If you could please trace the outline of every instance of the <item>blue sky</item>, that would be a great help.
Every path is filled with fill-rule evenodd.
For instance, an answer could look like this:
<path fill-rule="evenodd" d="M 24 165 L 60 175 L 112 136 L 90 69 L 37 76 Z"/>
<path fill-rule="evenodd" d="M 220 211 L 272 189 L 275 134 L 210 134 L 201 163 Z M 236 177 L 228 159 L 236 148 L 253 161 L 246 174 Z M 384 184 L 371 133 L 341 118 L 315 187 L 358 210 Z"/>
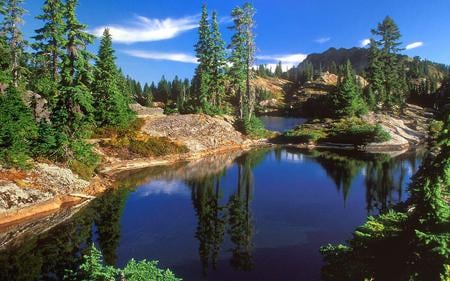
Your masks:
<path fill-rule="evenodd" d="M 417 55 L 438 62 L 450 64 L 450 0 L 277 0 L 251 0 L 257 11 L 256 18 L 257 25 L 256 34 L 258 63 L 275 63 L 281 59 L 285 65 L 298 64 L 307 54 L 324 51 L 331 47 L 346 47 L 361 46 L 362 41 L 370 37 L 370 30 L 388 14 L 395 19 L 401 30 L 403 46 L 410 46 L 404 53 L 413 56 Z M 206 3 L 210 11 L 217 10 L 221 23 L 221 30 L 225 39 L 228 43 L 231 33 L 227 28 L 230 24 L 229 13 L 234 6 L 242 5 L 244 1 L 232 0 L 190 1 L 181 0 L 79 0 L 78 14 L 80 21 L 88 25 L 91 32 L 99 32 L 106 26 L 111 27 L 118 63 L 125 73 L 142 82 L 158 81 L 163 74 L 171 80 L 176 74 L 183 78 L 192 76 L 195 68 L 193 47 L 197 38 L 196 27 L 202 3 Z M 25 8 L 29 11 L 25 17 L 24 33 L 27 38 L 33 35 L 33 30 L 39 27 L 41 23 L 33 18 L 40 12 L 43 0 L 25 0 Z M 98 42 L 90 49 L 96 52 Z"/>

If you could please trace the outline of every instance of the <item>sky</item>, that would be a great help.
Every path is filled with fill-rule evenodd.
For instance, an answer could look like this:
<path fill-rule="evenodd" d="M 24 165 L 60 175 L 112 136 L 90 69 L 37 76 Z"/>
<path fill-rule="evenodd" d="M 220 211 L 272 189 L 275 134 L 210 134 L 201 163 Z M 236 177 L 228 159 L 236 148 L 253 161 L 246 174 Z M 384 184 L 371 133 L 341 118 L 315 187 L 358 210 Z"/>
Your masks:
<path fill-rule="evenodd" d="M 450 0 L 444 0 L 269 0 L 254 0 L 250 1 L 256 8 L 256 26 L 257 64 L 274 64 L 281 60 L 285 68 L 300 63 L 308 54 L 322 52 L 331 47 L 340 48 L 363 47 L 371 36 L 370 31 L 389 14 L 398 25 L 402 34 L 403 52 L 410 56 L 418 56 L 441 63 L 450 64 Z M 112 32 L 118 65 L 124 73 L 143 83 L 159 80 L 162 75 L 171 80 L 176 75 L 182 78 L 191 78 L 197 65 L 193 46 L 198 38 L 197 27 L 202 4 L 206 3 L 209 11 L 217 11 L 220 22 L 220 28 L 226 42 L 230 41 L 231 32 L 228 28 L 231 24 L 230 13 L 233 8 L 245 2 L 237 0 L 214 0 L 204 1 L 182 0 L 80 0 L 77 12 L 79 20 L 88 26 L 88 31 L 99 36 L 105 27 L 109 27 Z M 43 23 L 34 18 L 41 13 L 43 0 L 25 0 L 25 7 L 27 11 L 23 28 L 25 37 L 30 38 Z M 89 49 L 96 54 L 99 39 Z"/>

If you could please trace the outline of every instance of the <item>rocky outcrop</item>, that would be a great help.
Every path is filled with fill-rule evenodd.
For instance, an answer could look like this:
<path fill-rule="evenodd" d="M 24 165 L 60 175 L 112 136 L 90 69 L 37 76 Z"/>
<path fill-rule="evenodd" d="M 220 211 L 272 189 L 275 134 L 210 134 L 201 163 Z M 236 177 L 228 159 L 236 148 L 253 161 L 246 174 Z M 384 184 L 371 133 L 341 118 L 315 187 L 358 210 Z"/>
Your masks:
<path fill-rule="evenodd" d="M 160 116 L 164 115 L 164 110 L 160 107 L 146 107 L 141 105 L 137 103 L 133 103 L 135 104 L 130 104 L 130 109 L 131 109 L 140 117 L 150 116 L 157 115 L 155 116 Z"/>
<path fill-rule="evenodd" d="M 0 169 L 0 225 L 6 222 L 12 221 L 45 212 L 58 208 L 67 201 L 72 201 L 73 199 L 68 197 L 84 198 L 83 194 L 88 193 L 91 185 L 88 181 L 81 179 L 69 169 L 53 165 L 42 163 L 36 163 L 34 168 L 27 172 L 21 172 L 14 170 Z"/>
<path fill-rule="evenodd" d="M 219 118 L 201 114 L 188 114 L 186 115 L 174 115 L 146 118 L 145 124 L 142 128 L 143 132 L 151 136 L 162 137 L 167 137 L 176 142 L 186 145 L 189 150 L 195 153 L 210 150 L 214 150 L 223 147 L 234 147 L 244 145 L 245 139 L 242 134 L 238 132 L 227 118 Z"/>
<path fill-rule="evenodd" d="M 373 124 L 379 124 L 390 134 L 391 138 L 389 141 L 378 143 L 372 143 L 366 146 L 366 150 L 373 152 L 382 152 L 406 149 L 411 146 L 416 146 L 425 142 L 428 136 L 428 129 L 433 112 L 418 106 L 407 104 L 407 105 L 404 111 L 401 115 L 394 115 L 370 113 L 362 118 L 367 122 Z"/>

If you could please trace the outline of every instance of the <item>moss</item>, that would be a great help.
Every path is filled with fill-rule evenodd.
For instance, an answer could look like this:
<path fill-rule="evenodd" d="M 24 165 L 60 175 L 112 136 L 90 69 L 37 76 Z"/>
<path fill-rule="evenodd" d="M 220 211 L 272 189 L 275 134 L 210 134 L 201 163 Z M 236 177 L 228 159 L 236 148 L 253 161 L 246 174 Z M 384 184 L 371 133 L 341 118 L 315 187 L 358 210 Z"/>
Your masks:
<path fill-rule="evenodd" d="M 106 149 L 108 153 L 116 156 L 122 159 L 132 159 L 136 157 L 159 157 L 168 155 L 185 153 L 189 152 L 188 148 L 184 145 L 181 145 L 174 142 L 165 137 L 155 137 L 141 136 L 139 137 L 135 136 L 133 137 L 128 137 L 114 138 L 109 141 L 104 141 L 100 143 L 102 147 Z"/>
<path fill-rule="evenodd" d="M 89 165 L 77 160 L 73 160 L 69 162 L 69 167 L 75 174 L 79 175 L 82 179 L 86 180 L 90 180 L 94 174 L 96 169 L 97 165 Z"/>
<path fill-rule="evenodd" d="M 296 143 L 305 143 L 316 142 L 326 137 L 326 133 L 323 129 L 319 128 L 316 128 L 306 127 L 301 126 L 297 128 L 289 131 L 285 133 L 285 137 L 291 142 Z"/>

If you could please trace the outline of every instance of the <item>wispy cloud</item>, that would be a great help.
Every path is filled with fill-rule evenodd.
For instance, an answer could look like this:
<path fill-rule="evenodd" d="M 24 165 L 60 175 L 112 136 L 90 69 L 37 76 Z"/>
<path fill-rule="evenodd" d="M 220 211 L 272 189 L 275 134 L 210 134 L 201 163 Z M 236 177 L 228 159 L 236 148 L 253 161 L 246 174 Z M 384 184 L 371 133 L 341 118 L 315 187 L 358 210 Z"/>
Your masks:
<path fill-rule="evenodd" d="M 257 56 L 257 59 L 260 60 L 276 62 L 289 63 L 301 63 L 307 56 L 306 54 L 298 53 L 294 54 L 276 55 L 263 55 Z"/>
<path fill-rule="evenodd" d="M 365 47 L 369 45 L 370 44 L 370 40 L 371 39 L 367 38 L 365 39 L 364 39 L 360 41 L 359 42 L 359 46 L 361 47 Z"/>
<path fill-rule="evenodd" d="M 125 50 L 124 52 L 129 55 L 135 57 L 146 59 L 155 60 L 162 60 L 179 62 L 197 64 L 197 58 L 189 54 L 181 53 L 177 53 L 159 52 L 153 51 L 131 50 Z"/>
<path fill-rule="evenodd" d="M 157 19 L 153 19 L 141 16 L 135 16 L 135 19 L 127 25 L 114 25 L 114 24 L 97 27 L 89 31 L 93 34 L 98 37 L 102 35 L 104 29 L 109 28 L 114 42 L 129 44 L 140 42 L 147 42 L 165 40 L 173 38 L 184 32 L 194 29 L 198 27 L 198 16 L 190 16 L 174 19 L 175 18 Z"/>
<path fill-rule="evenodd" d="M 419 41 L 418 42 L 414 42 L 410 44 L 409 44 L 404 48 L 407 50 L 414 49 L 420 47 L 421 47 L 425 44 L 423 42 Z"/>
<path fill-rule="evenodd" d="M 298 53 L 294 54 L 276 55 L 260 55 L 256 57 L 259 60 L 268 62 L 264 64 L 270 69 L 275 70 L 275 68 L 278 62 L 281 62 L 283 70 L 286 71 L 302 62 L 307 56 L 306 54 Z"/>
<path fill-rule="evenodd" d="M 320 38 L 319 38 L 313 41 L 317 42 L 315 43 L 323 44 L 330 41 L 332 39 L 329 37 L 322 37 Z"/>

